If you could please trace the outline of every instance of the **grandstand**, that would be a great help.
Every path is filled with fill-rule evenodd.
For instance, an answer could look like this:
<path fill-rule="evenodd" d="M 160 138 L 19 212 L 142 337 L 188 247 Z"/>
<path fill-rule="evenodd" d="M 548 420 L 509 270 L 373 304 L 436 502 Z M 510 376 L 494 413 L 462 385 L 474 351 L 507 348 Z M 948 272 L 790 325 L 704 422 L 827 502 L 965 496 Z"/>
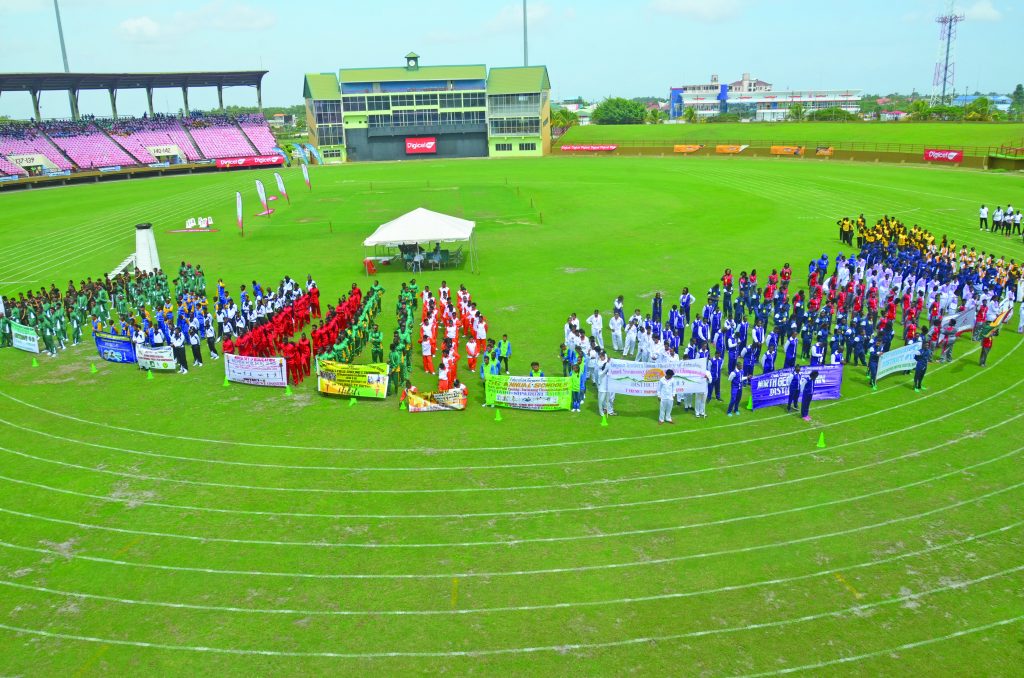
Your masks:
<path fill-rule="evenodd" d="M 260 82 L 266 71 L 224 72 L 140 74 L 0 74 L 0 92 L 28 92 L 32 97 L 36 120 L 0 123 L 0 186 L 19 185 L 39 180 L 67 181 L 96 176 L 99 171 L 106 176 L 144 171 L 188 170 L 225 166 L 248 166 L 247 158 L 260 158 L 259 165 L 287 163 L 262 113 L 235 116 L 188 110 L 188 89 L 194 87 L 217 87 L 219 105 L 223 110 L 223 88 L 230 86 L 254 86 L 257 90 L 257 100 L 261 105 Z M 43 119 L 40 108 L 40 93 L 67 89 L 72 98 L 72 119 Z M 110 93 L 111 117 L 80 116 L 77 97 L 81 89 L 105 89 Z M 117 90 L 127 88 L 146 89 L 149 111 L 141 117 L 118 116 L 116 101 Z M 181 87 L 184 105 L 182 116 L 158 114 L 153 110 L 153 89 Z"/>

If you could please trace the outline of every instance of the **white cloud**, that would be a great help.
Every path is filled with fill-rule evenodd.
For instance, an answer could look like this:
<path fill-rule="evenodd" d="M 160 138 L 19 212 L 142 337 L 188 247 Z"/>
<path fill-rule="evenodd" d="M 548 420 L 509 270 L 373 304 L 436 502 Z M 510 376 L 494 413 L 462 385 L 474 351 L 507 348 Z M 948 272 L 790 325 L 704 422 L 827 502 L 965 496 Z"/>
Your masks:
<path fill-rule="evenodd" d="M 238 2 L 229 3 L 222 0 L 214 0 L 193 11 L 179 11 L 162 21 L 147 15 L 127 19 L 120 22 L 117 27 L 117 32 L 124 38 L 133 42 L 156 42 L 180 40 L 202 31 L 248 32 L 268 30 L 277 24 L 277 18 L 275 14 L 267 10 Z"/>
<path fill-rule="evenodd" d="M 652 11 L 662 14 L 679 15 L 699 22 L 716 22 L 734 18 L 740 13 L 741 5 L 740 0 L 651 0 L 649 7 Z"/>
<path fill-rule="evenodd" d="M 161 35 L 161 28 L 159 24 L 150 17 L 145 16 L 123 20 L 118 26 L 118 32 L 127 39 L 134 42 L 140 42 L 151 41 L 159 39 Z"/>
<path fill-rule="evenodd" d="M 1001 20 L 1003 16 L 1001 11 L 994 6 L 991 0 L 979 0 L 964 11 L 966 18 L 971 21 L 992 22 Z"/>
<path fill-rule="evenodd" d="M 501 33 L 521 30 L 522 24 L 522 4 L 509 4 L 503 6 L 495 16 L 485 24 L 485 30 L 492 33 Z M 527 7 L 527 18 L 531 29 L 551 17 L 552 11 L 550 6 L 543 2 L 530 2 Z"/>

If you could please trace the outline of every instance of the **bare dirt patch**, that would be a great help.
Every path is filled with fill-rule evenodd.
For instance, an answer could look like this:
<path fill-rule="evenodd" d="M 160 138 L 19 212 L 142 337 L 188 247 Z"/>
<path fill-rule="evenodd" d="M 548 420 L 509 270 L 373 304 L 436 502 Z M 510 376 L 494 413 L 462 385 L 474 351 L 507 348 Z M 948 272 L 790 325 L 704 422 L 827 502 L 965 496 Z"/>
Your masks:
<path fill-rule="evenodd" d="M 566 267 L 562 269 L 564 273 L 569 274 L 574 274 L 584 272 L 589 269 L 583 268 L 570 267 Z"/>
<path fill-rule="evenodd" d="M 62 542 L 58 543 L 42 539 L 39 543 L 59 555 L 69 560 L 76 554 L 75 545 L 78 541 L 78 537 L 72 537 Z"/>
<path fill-rule="evenodd" d="M 156 498 L 156 493 L 148 490 L 133 490 L 128 483 L 123 481 L 116 484 L 112 492 L 108 497 L 116 501 L 123 503 L 127 508 L 132 509 L 137 508 L 151 501 Z"/>

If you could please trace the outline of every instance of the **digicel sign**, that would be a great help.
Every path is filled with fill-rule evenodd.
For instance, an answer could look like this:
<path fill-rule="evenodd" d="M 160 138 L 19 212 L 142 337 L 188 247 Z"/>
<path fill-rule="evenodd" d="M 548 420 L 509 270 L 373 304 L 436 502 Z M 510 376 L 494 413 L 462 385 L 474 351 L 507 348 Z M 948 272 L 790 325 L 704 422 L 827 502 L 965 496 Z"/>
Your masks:
<path fill-rule="evenodd" d="M 437 143 L 435 137 L 424 137 L 420 138 L 405 138 L 405 149 L 407 154 L 436 154 L 437 150 Z"/>

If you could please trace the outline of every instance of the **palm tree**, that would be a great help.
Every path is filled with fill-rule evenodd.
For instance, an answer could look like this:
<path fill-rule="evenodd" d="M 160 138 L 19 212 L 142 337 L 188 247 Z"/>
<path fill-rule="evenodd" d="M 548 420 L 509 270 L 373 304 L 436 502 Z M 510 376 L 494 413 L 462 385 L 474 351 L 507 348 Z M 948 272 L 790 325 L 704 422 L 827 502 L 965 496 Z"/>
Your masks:
<path fill-rule="evenodd" d="M 683 113 L 683 118 L 686 123 L 693 123 L 697 122 L 698 118 L 697 112 L 693 106 L 688 106 L 690 107 L 686 107 Z"/>
<path fill-rule="evenodd" d="M 930 116 L 930 105 L 925 99 L 917 99 L 910 106 L 910 117 L 914 120 L 927 120 Z"/>
<path fill-rule="evenodd" d="M 805 110 L 803 104 L 798 102 L 790 104 L 788 111 L 788 119 L 799 122 L 805 118 Z"/>
<path fill-rule="evenodd" d="M 663 123 L 666 116 L 665 112 L 657 108 L 653 108 L 647 111 L 645 118 L 645 122 L 648 124 L 655 124 L 655 125 Z"/>
<path fill-rule="evenodd" d="M 557 130 L 556 135 L 564 134 L 568 129 L 579 123 L 579 117 L 576 112 L 566 109 L 558 109 L 552 113 L 552 129 Z"/>

